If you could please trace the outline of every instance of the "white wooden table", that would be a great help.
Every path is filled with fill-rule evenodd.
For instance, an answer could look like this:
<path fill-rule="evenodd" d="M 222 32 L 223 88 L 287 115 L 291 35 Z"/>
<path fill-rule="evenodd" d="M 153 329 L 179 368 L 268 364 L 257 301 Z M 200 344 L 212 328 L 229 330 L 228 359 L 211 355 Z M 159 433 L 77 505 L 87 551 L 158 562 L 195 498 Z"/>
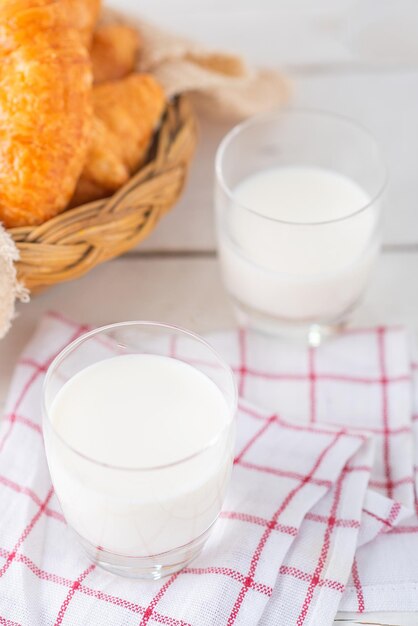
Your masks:
<path fill-rule="evenodd" d="M 255 62 L 283 67 L 294 80 L 294 103 L 299 106 L 319 108 L 347 114 L 362 122 L 372 130 L 381 142 L 389 167 L 391 179 L 388 192 L 384 251 L 366 299 L 353 323 L 401 322 L 418 330 L 418 87 L 418 5 L 415 0 L 315 0 L 228 0 L 141 0 L 141 13 L 168 27 L 196 37 L 210 45 L 240 52 Z M 70 317 L 97 325 L 123 319 L 151 319 L 175 323 L 201 332 L 234 326 L 235 320 L 221 284 L 215 252 L 212 212 L 212 161 L 217 142 L 228 128 L 206 123 L 202 127 L 200 145 L 188 189 L 182 201 L 140 249 L 98 268 L 78 281 L 58 287 L 35 298 L 31 304 L 19 308 L 19 316 L 7 338 L 0 345 L 0 408 L 3 403 L 14 362 L 44 312 L 50 309 L 60 310 Z M 418 626 L 418 615 L 382 613 L 358 617 L 342 613 L 336 623 Z M 136 0 L 112 0 L 111 4 L 131 12 L 136 12 Z"/>

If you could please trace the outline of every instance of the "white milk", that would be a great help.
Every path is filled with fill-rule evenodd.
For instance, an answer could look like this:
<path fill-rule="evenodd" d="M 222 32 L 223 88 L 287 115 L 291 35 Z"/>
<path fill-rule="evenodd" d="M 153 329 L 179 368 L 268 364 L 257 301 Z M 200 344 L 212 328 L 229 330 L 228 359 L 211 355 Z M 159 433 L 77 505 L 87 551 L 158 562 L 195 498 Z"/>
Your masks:
<path fill-rule="evenodd" d="M 204 374 L 190 365 L 172 358 L 154 355 L 123 355 L 100 361 L 82 370 L 62 386 L 52 404 L 49 415 L 56 434 L 47 426 L 45 435 L 50 471 L 55 489 L 68 523 L 89 543 L 114 553 L 133 556 L 154 555 L 184 545 L 201 535 L 215 520 L 221 507 L 232 461 L 231 415 L 227 403 L 218 387 Z M 181 463 L 176 463 L 197 453 L 216 441 L 207 451 Z M 60 438 L 80 453 L 76 454 L 63 444 Z M 163 469 L 138 469 L 173 464 Z M 86 459 L 96 459 L 97 464 Z"/>
<path fill-rule="evenodd" d="M 355 216 L 332 222 L 349 216 L 369 203 L 370 197 L 356 182 L 338 173 L 326 169 L 296 166 L 267 169 L 250 176 L 239 183 L 233 191 L 236 204 L 232 201 L 219 215 L 219 247 L 222 269 L 228 290 L 241 306 L 272 317 L 297 321 L 330 321 L 338 317 L 356 303 L 365 287 L 378 252 L 377 229 L 377 207 L 370 207 Z"/>

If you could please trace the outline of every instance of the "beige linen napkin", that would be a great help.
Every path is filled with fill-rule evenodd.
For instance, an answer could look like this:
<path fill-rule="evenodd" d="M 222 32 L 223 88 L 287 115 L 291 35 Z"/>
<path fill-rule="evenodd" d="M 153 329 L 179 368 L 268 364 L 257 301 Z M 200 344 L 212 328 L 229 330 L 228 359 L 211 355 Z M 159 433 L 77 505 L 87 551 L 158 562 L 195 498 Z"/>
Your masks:
<path fill-rule="evenodd" d="M 138 69 L 153 73 L 163 86 L 169 96 L 182 92 L 189 92 L 200 108 L 218 118 L 239 119 L 275 108 L 287 99 L 289 92 L 289 83 L 279 72 L 269 69 L 250 69 L 240 57 L 219 52 L 209 52 L 200 45 L 180 37 L 169 34 L 145 22 L 138 22 L 137 26 L 142 38 L 143 46 Z"/>
<path fill-rule="evenodd" d="M 138 71 L 151 72 L 162 85 L 169 97 L 181 93 L 188 92 L 199 108 L 217 118 L 237 120 L 275 108 L 287 100 L 290 90 L 289 81 L 280 72 L 270 69 L 258 69 L 250 68 L 241 57 L 218 51 L 209 51 L 203 46 L 187 38 L 170 33 L 143 20 L 129 19 L 107 9 L 101 19 L 102 23 L 116 22 L 128 24 L 136 28 L 141 36 L 141 51 L 137 67 Z"/>
<path fill-rule="evenodd" d="M 18 260 L 19 254 L 14 242 L 5 230 L 0 223 L 0 339 L 7 333 L 14 315 L 15 303 L 16 299 L 23 301 L 28 301 L 28 292 L 18 281 L 14 262 Z"/>

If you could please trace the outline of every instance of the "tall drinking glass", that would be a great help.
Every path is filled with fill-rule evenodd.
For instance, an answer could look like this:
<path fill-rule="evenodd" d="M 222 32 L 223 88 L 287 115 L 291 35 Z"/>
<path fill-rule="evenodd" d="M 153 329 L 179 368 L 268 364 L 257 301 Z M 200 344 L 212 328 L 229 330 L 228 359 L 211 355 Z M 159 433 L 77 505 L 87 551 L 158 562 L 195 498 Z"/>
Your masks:
<path fill-rule="evenodd" d="M 86 334 L 69 345 L 52 363 L 46 375 L 43 402 L 45 448 L 53 485 L 68 524 L 91 559 L 112 572 L 144 578 L 157 578 L 179 570 L 200 552 L 221 509 L 232 468 L 236 403 L 236 387 L 231 369 L 204 340 L 190 332 L 159 323 L 127 322 L 103 327 Z"/>
<path fill-rule="evenodd" d="M 234 128 L 221 143 L 216 156 L 216 184 L 215 199 L 219 256 L 224 282 L 243 323 L 265 330 L 304 337 L 313 345 L 317 345 L 323 336 L 345 324 L 363 296 L 378 255 L 381 237 L 382 197 L 386 182 L 386 171 L 379 148 L 373 136 L 357 123 L 338 115 L 304 110 L 287 110 L 253 118 Z"/>

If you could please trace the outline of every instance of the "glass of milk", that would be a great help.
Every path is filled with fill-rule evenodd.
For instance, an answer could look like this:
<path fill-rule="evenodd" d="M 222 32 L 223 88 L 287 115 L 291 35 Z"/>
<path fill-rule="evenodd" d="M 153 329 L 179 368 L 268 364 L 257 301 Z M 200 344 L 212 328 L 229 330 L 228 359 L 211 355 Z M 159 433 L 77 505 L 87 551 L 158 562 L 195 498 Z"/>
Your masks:
<path fill-rule="evenodd" d="M 386 170 L 378 145 L 371 134 L 353 121 L 337 115 L 311 111 L 286 110 L 253 118 L 234 128 L 221 143 L 216 156 L 216 210 L 219 255 L 224 282 L 238 312 L 240 321 L 254 327 L 273 332 L 300 336 L 317 346 L 323 336 L 344 324 L 363 296 L 378 255 L 381 232 L 382 195 L 386 182 Z"/>
<path fill-rule="evenodd" d="M 68 524 L 92 560 L 112 572 L 142 578 L 158 578 L 181 569 L 200 552 L 221 510 L 232 467 L 237 395 L 232 370 L 204 340 L 187 331 L 158 323 L 126 322 L 100 328 L 84 335 L 66 348 L 50 366 L 45 380 L 43 404 L 45 449 L 53 485 Z"/>

